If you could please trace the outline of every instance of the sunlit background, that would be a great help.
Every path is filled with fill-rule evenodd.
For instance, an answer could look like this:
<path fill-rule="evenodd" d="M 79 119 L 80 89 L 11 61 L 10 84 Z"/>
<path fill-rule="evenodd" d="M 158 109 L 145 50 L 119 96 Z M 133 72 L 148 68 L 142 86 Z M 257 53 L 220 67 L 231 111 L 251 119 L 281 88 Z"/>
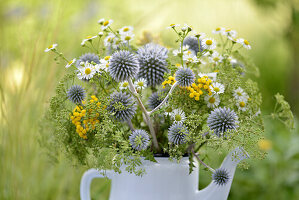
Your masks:
<path fill-rule="evenodd" d="M 46 149 L 40 146 L 39 141 L 41 131 L 39 127 L 50 97 L 54 94 L 55 87 L 65 71 L 64 65 L 55 63 L 53 55 L 45 54 L 44 49 L 53 43 L 59 43 L 59 49 L 63 51 L 68 58 L 77 57 L 88 50 L 80 46 L 81 41 L 85 36 L 97 34 L 100 30 L 97 20 L 104 17 L 114 19 L 114 26 L 133 25 L 138 39 L 146 30 L 167 46 L 173 47 L 175 34 L 165 28 L 172 23 L 187 24 L 192 25 L 194 29 L 200 32 L 205 32 L 212 36 L 211 31 L 218 26 L 222 26 L 234 29 L 243 37 L 250 41 L 253 48 L 247 55 L 260 67 L 260 76 L 254 79 L 260 84 L 260 88 L 263 94 L 263 110 L 265 114 L 266 130 L 265 134 L 266 140 L 259 147 L 268 152 L 267 158 L 261 161 L 251 160 L 251 167 L 247 170 L 237 170 L 229 199 L 299 199 L 299 133 L 298 128 L 289 132 L 283 125 L 267 116 L 273 110 L 275 101 L 273 95 L 278 92 L 284 95 L 291 104 L 295 117 L 299 112 L 299 0 L 186 0 L 182 1 L 168 0 L 83 0 L 54 0 L 50 1 L 36 0 L 2 0 L 0 4 L 0 136 L 0 199 L 79 199 L 79 189 L 80 179 L 85 169 L 72 166 L 63 155 L 60 155 L 57 163 L 47 156 Z M 92 186 L 92 199 L 109 199 L 110 182 L 104 179 L 93 181 Z M 199 188 L 205 187 L 211 179 L 209 173 L 200 173 Z M 218 161 L 213 165 L 218 166 Z"/>

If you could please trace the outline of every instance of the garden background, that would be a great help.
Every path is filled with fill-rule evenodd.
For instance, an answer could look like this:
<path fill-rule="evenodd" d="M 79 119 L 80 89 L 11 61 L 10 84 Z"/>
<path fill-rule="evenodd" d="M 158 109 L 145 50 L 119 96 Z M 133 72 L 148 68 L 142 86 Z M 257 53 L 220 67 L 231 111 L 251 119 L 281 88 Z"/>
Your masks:
<path fill-rule="evenodd" d="M 45 112 L 49 99 L 53 93 L 58 82 L 65 72 L 64 64 L 55 64 L 52 55 L 45 54 L 44 49 L 53 43 L 58 43 L 60 48 L 68 58 L 78 57 L 88 49 L 80 47 L 81 40 L 88 35 L 96 35 L 100 30 L 97 20 L 101 18 L 112 18 L 117 26 L 130 25 L 134 26 L 137 39 L 146 33 L 158 38 L 164 45 L 174 47 L 174 40 L 175 34 L 165 28 L 171 23 L 175 23 L 192 25 L 195 30 L 210 34 L 213 29 L 219 26 L 229 27 L 237 31 L 239 35 L 249 40 L 252 45 L 252 50 L 248 52 L 249 57 L 260 67 L 260 75 L 255 80 L 260 84 L 260 88 L 263 94 L 263 112 L 268 115 L 265 119 L 266 130 L 265 135 L 266 141 L 260 147 L 269 153 L 267 158 L 261 161 L 251 160 L 251 167 L 247 170 L 237 170 L 229 199 L 299 199 L 299 142 L 298 119 L 296 121 L 294 130 L 288 131 L 284 125 L 277 121 L 273 121 L 269 115 L 274 108 L 275 100 L 273 95 L 278 92 L 284 95 L 291 104 L 295 117 L 299 115 L 299 0 L 186 0 L 182 1 L 166 0 L 137 1 L 131 0 L 87 0 L 83 1 L 75 0 L 54 0 L 50 1 L 36 0 L 2 0 L 0 4 L 0 111 L 0 199 L 16 199 L 20 200 L 31 199 L 79 199 L 79 189 L 80 179 L 85 169 L 80 167 L 74 167 L 63 155 L 59 155 L 57 164 L 47 156 L 47 151 L 39 143 L 41 131 L 39 125 Z M 110 187 L 109 180 L 99 179 L 92 183 L 92 199 L 108 199 Z M 210 174 L 206 172 L 201 172 L 199 188 L 203 188 L 210 182 Z M 211 166 L 218 166 L 220 160 L 210 159 Z"/>

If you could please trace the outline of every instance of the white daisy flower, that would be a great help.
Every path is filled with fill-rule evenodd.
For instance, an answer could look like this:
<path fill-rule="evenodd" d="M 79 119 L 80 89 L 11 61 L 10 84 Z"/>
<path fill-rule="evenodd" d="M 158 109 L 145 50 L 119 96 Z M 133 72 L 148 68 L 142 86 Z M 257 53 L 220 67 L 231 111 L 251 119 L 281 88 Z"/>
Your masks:
<path fill-rule="evenodd" d="M 173 50 L 173 54 L 174 56 L 178 56 L 179 53 L 181 53 L 181 48 Z M 183 48 L 183 52 L 188 50 L 189 48 L 189 46 L 188 45 L 184 45 Z"/>
<path fill-rule="evenodd" d="M 166 116 L 171 116 L 173 110 L 171 106 L 170 106 L 168 102 L 163 106 L 167 109 L 163 110 L 165 111 L 164 114 Z"/>
<path fill-rule="evenodd" d="M 233 95 L 235 99 L 239 101 L 240 100 L 247 102 L 247 101 L 249 97 L 245 91 L 244 93 L 244 90 L 240 87 L 238 87 L 235 91 L 234 89 L 234 93 Z"/>
<path fill-rule="evenodd" d="M 81 45 L 84 46 L 87 41 L 92 41 L 92 39 L 99 37 L 97 35 L 95 36 L 88 36 L 84 39 L 82 40 Z"/>
<path fill-rule="evenodd" d="M 214 34 L 222 34 L 225 30 L 225 28 L 219 27 L 218 27 L 211 32 Z"/>
<path fill-rule="evenodd" d="M 105 21 L 105 20 L 106 19 L 102 18 L 98 20 L 98 24 L 102 25 Z"/>
<path fill-rule="evenodd" d="M 194 55 L 194 53 L 192 51 L 188 50 L 186 51 L 184 51 L 183 54 L 183 60 L 190 63 L 198 63 L 199 61 L 196 55 Z"/>
<path fill-rule="evenodd" d="M 212 50 L 216 48 L 216 41 L 214 39 L 210 38 L 206 38 L 202 40 L 202 44 L 204 49 Z"/>
<path fill-rule="evenodd" d="M 102 31 L 98 33 L 99 37 L 102 37 L 104 34 Z"/>
<path fill-rule="evenodd" d="M 121 36 L 121 39 L 122 41 L 127 43 L 127 42 L 131 41 L 134 37 L 135 35 L 131 32 L 125 32 L 127 33 L 123 33 Z"/>
<path fill-rule="evenodd" d="M 238 63 L 238 61 L 234 58 L 230 56 L 227 58 L 231 65 L 234 65 Z"/>
<path fill-rule="evenodd" d="M 216 82 L 214 84 L 213 82 L 211 86 L 210 87 L 211 91 L 216 94 L 219 94 L 224 93 L 225 88 L 223 84 Z"/>
<path fill-rule="evenodd" d="M 176 109 L 172 111 L 170 117 L 171 115 L 171 117 L 174 121 L 176 123 L 183 123 L 186 119 L 185 112 L 183 110 L 179 109 Z"/>
<path fill-rule="evenodd" d="M 189 28 L 189 31 L 192 31 L 192 27 L 188 26 L 190 25 L 185 24 L 184 25 L 181 29 L 183 32 L 188 30 Z"/>
<path fill-rule="evenodd" d="M 107 56 L 102 59 L 100 59 L 99 69 L 101 69 L 105 71 L 108 71 L 108 66 L 109 68 L 110 59 L 113 57 L 111 56 Z"/>
<path fill-rule="evenodd" d="M 146 79 L 142 78 L 138 79 L 138 80 L 134 82 L 134 85 L 136 89 L 145 89 L 143 88 L 147 87 L 147 83 Z"/>
<path fill-rule="evenodd" d="M 95 75 L 96 71 L 93 65 L 87 62 L 81 67 L 83 68 L 80 68 L 78 73 L 77 75 L 79 79 L 84 79 L 88 80 L 92 78 Z"/>
<path fill-rule="evenodd" d="M 54 44 L 50 45 L 47 49 L 46 47 L 45 52 L 48 52 L 55 49 L 58 45 L 59 44 Z"/>
<path fill-rule="evenodd" d="M 205 38 L 206 34 L 204 33 L 192 32 L 193 35 L 201 40 Z"/>
<path fill-rule="evenodd" d="M 218 72 L 213 72 L 211 73 L 200 73 L 198 74 L 200 78 L 204 77 L 205 76 L 209 77 L 214 83 L 216 81 L 217 73 Z"/>
<path fill-rule="evenodd" d="M 209 57 L 209 61 L 212 63 L 218 64 L 222 62 L 223 58 L 217 51 L 214 51 L 212 55 Z"/>
<path fill-rule="evenodd" d="M 240 44 L 245 48 L 247 49 L 251 49 L 250 43 L 248 42 L 249 41 L 242 38 L 239 38 L 239 40 L 238 38 L 236 42 Z"/>
<path fill-rule="evenodd" d="M 113 45 L 114 41 L 116 37 L 113 33 L 109 33 L 108 36 L 105 37 L 104 42 L 104 46 L 108 47 Z"/>
<path fill-rule="evenodd" d="M 122 27 L 120 30 L 119 28 L 119 33 L 120 35 L 133 32 L 133 27 L 131 26 L 126 26 Z"/>
<path fill-rule="evenodd" d="M 76 58 L 72 59 L 71 61 L 69 61 L 65 67 L 68 68 L 76 62 Z"/>
<path fill-rule="evenodd" d="M 109 20 L 102 22 L 101 30 L 102 28 L 102 30 L 106 30 L 110 25 L 111 27 L 111 25 L 113 22 L 113 20 L 109 19 L 111 20 Z"/>
<path fill-rule="evenodd" d="M 214 108 L 218 106 L 220 102 L 220 98 L 219 98 L 218 94 L 212 94 L 211 96 L 207 95 L 204 97 L 204 99 L 207 103 L 207 106 L 210 108 Z"/>
<path fill-rule="evenodd" d="M 238 33 L 234 30 L 228 29 L 224 29 L 226 30 L 221 33 L 229 38 L 236 38 L 237 34 Z"/>
<path fill-rule="evenodd" d="M 121 82 L 119 84 L 119 88 L 120 90 L 124 90 L 129 89 L 129 83 L 126 81 Z"/>
<path fill-rule="evenodd" d="M 246 111 L 247 109 L 247 101 L 245 101 L 239 100 L 239 102 L 238 100 L 236 104 L 238 108 L 238 109 L 242 111 Z"/>
<path fill-rule="evenodd" d="M 167 27 L 165 28 L 170 29 L 177 27 L 181 26 L 179 25 L 181 24 L 171 24 Z"/>

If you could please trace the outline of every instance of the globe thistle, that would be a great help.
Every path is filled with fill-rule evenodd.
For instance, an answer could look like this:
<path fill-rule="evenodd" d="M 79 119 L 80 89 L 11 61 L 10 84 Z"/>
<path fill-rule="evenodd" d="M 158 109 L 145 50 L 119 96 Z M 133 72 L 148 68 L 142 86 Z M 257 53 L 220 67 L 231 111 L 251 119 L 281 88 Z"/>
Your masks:
<path fill-rule="evenodd" d="M 168 138 L 169 142 L 174 143 L 172 144 L 178 145 L 186 143 L 186 137 L 189 133 L 186 127 L 181 123 L 174 123 L 168 130 Z"/>
<path fill-rule="evenodd" d="M 187 87 L 191 85 L 193 82 L 194 84 L 195 76 L 191 69 L 187 68 L 181 68 L 176 71 L 175 81 L 176 80 L 178 82 L 179 86 L 183 87 Z"/>
<path fill-rule="evenodd" d="M 136 104 L 131 96 L 125 93 L 121 92 L 114 92 L 110 97 L 111 99 L 109 105 L 107 106 L 107 110 L 114 114 L 114 116 L 117 120 L 122 121 L 126 121 L 132 119 L 132 118 L 135 114 L 137 109 Z"/>
<path fill-rule="evenodd" d="M 159 105 L 161 104 L 165 97 L 166 90 L 161 90 L 161 91 L 153 93 L 152 94 L 149 98 L 148 100 L 148 104 L 149 108 L 153 110 L 154 109 Z"/>
<path fill-rule="evenodd" d="M 150 43 L 138 49 L 137 54 L 138 54 L 138 58 L 140 65 L 138 76 L 139 77 L 145 78 L 147 81 L 148 86 L 154 86 L 158 85 L 162 83 L 164 79 L 163 77 L 165 72 L 168 72 L 166 58 L 167 60 L 167 55 L 168 51 L 166 48 L 156 44 Z"/>
<path fill-rule="evenodd" d="M 207 123 L 211 130 L 214 130 L 214 133 L 218 136 L 219 136 L 226 132 L 230 130 L 235 129 L 239 126 L 237 125 L 238 121 L 238 117 L 234 111 L 229 108 L 223 107 L 225 108 L 217 108 L 212 111 L 208 118 Z"/>
<path fill-rule="evenodd" d="M 130 145 L 131 143 L 132 148 L 139 151 L 144 150 L 148 147 L 150 142 L 150 138 L 146 131 L 139 129 L 141 130 L 136 130 L 132 132 L 132 133 L 129 137 Z"/>
<path fill-rule="evenodd" d="M 203 49 L 203 48 L 201 44 L 201 40 L 199 40 L 200 46 L 199 48 L 198 39 L 196 37 L 192 36 L 189 36 L 185 38 L 183 42 L 183 46 L 187 46 L 186 45 L 188 46 L 190 50 L 192 50 L 195 55 L 197 55 L 197 54 L 200 50 L 202 53 Z"/>
<path fill-rule="evenodd" d="M 81 55 L 77 61 L 76 64 L 77 67 L 81 65 L 79 64 L 82 62 L 86 63 L 85 62 L 91 63 L 94 62 L 94 63 L 99 64 L 100 62 L 98 55 L 97 55 L 93 53 L 86 53 L 82 55 Z"/>
<path fill-rule="evenodd" d="M 139 69 L 139 65 L 138 61 L 137 56 L 126 50 L 119 50 L 121 51 L 117 51 L 112 54 L 112 59 L 111 57 L 109 67 L 108 69 L 112 78 L 116 80 L 117 81 L 124 81 L 129 79 L 130 78 L 134 78 L 137 74 Z"/>
<path fill-rule="evenodd" d="M 229 180 L 230 178 L 229 174 L 227 170 L 223 168 L 218 168 L 220 169 L 216 169 L 214 173 L 212 175 L 212 180 L 218 185 L 222 186 L 226 184 Z"/>
<path fill-rule="evenodd" d="M 86 95 L 85 91 L 83 87 L 79 85 L 75 85 L 71 86 L 69 90 L 67 92 L 67 96 L 69 100 L 76 104 L 78 104 L 82 102 L 86 96 Z"/>

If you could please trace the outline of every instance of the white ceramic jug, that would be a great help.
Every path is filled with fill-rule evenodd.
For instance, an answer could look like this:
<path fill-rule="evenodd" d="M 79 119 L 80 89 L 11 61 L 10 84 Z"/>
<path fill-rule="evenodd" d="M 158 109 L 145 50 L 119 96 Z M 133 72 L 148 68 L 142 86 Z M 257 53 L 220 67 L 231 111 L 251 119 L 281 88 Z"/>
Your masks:
<path fill-rule="evenodd" d="M 112 179 L 110 196 L 109 200 L 188 200 L 226 200 L 229 194 L 235 171 L 237 165 L 240 161 L 249 157 L 247 153 L 242 148 L 237 148 L 224 158 L 221 168 L 226 169 L 229 174 L 229 181 L 224 185 L 218 185 L 213 181 L 205 188 L 201 190 L 198 190 L 198 170 L 194 170 L 190 175 L 189 172 L 188 157 L 182 158 L 181 162 L 171 161 L 167 158 L 161 157 L 156 158 L 157 163 L 143 160 L 143 166 L 147 173 L 141 177 L 129 173 L 122 168 L 122 173 L 118 174 L 111 171 L 107 171 L 107 178 Z M 92 179 L 104 177 L 95 169 L 91 169 L 85 172 L 81 180 L 80 191 L 81 200 L 90 200 L 90 186 Z"/>

